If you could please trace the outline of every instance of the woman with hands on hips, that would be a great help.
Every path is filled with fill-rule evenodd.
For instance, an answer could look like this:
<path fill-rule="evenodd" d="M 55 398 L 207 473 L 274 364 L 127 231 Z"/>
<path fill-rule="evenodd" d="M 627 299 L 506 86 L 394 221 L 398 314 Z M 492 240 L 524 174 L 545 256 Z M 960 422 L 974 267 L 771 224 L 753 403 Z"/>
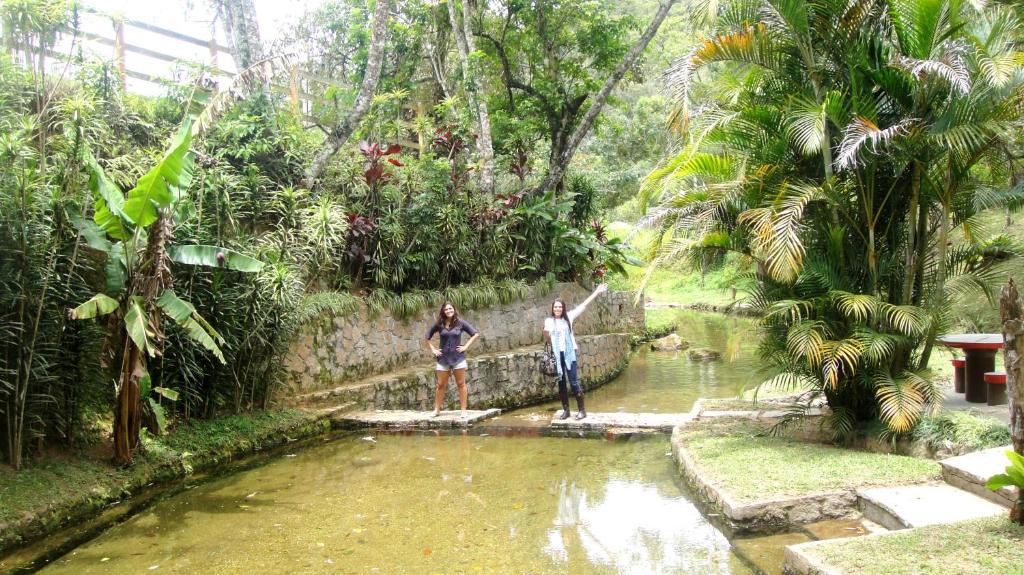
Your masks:
<path fill-rule="evenodd" d="M 458 389 L 462 420 L 466 418 L 468 395 L 466 384 L 466 375 L 467 365 L 465 353 L 480 335 L 469 323 L 461 319 L 454 305 L 446 300 L 440 308 L 436 322 L 429 327 L 425 335 L 424 342 L 436 359 L 436 388 L 434 418 L 440 414 L 449 380 L 453 373 Z M 440 347 L 435 347 L 431 341 L 434 334 L 439 334 Z M 463 332 L 471 337 L 463 345 L 461 341 Z"/>

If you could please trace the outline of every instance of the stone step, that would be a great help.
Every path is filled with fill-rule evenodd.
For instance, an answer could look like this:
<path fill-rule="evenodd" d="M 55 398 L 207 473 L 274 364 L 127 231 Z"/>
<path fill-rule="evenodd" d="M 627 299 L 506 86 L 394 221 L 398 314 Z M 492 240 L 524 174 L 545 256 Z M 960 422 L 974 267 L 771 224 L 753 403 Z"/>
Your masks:
<path fill-rule="evenodd" d="M 1002 473 L 1009 464 L 1009 459 L 1005 456 L 1006 451 L 1012 450 L 1012 446 L 1006 446 L 984 450 L 946 459 L 939 462 L 944 480 L 951 485 L 970 492 L 1008 508 L 1013 506 L 1016 496 L 1015 490 L 1011 487 L 1006 487 L 996 491 L 989 490 L 985 486 L 989 478 L 994 475 Z"/>
<path fill-rule="evenodd" d="M 692 420 L 691 413 L 634 413 L 622 412 L 588 413 L 587 418 L 580 420 L 575 419 L 574 413 L 567 419 L 559 419 L 563 410 L 557 410 L 550 424 L 553 429 L 562 429 L 586 431 L 602 431 L 613 428 L 644 429 L 654 429 L 671 433 L 672 428 L 678 425 L 684 424 Z"/>
<path fill-rule="evenodd" d="M 468 410 L 466 418 L 461 418 L 461 411 L 443 411 L 436 417 L 428 411 L 394 410 L 382 410 L 347 412 L 340 412 L 331 416 L 332 422 L 335 427 L 347 429 L 369 428 L 390 429 L 437 429 L 467 427 L 475 423 L 500 415 L 501 409 L 488 409 L 486 410 Z"/>
<path fill-rule="evenodd" d="M 927 525 L 948 523 L 1002 514 L 1006 512 L 1004 508 L 985 499 L 947 484 L 936 483 L 894 487 L 871 488 L 858 490 L 859 505 L 864 517 L 889 529 L 894 530 L 918 527 Z"/>
<path fill-rule="evenodd" d="M 345 413 L 358 410 L 359 408 L 358 404 L 354 402 L 348 402 L 346 403 L 340 403 L 321 408 L 314 409 L 310 410 L 319 415 L 329 417 L 327 418 L 332 418 L 339 414 Z"/>

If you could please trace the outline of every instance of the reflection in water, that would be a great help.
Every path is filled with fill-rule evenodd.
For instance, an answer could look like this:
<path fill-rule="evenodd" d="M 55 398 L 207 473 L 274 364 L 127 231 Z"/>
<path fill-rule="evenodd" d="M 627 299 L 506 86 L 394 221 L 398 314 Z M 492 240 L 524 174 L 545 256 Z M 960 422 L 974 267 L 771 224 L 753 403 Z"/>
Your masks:
<path fill-rule="evenodd" d="M 467 436 L 378 436 L 376 444 L 345 437 L 236 475 L 215 480 L 165 500 L 51 564 L 44 573 L 229 573 L 530 574 L 612 574 L 673 573 L 749 575 L 750 571 L 729 551 L 728 543 L 679 491 L 665 440 L 618 442 L 548 438 L 506 438 Z"/>
<path fill-rule="evenodd" d="M 610 567 L 614 572 L 640 575 L 660 573 L 718 573 L 730 560 L 730 544 L 722 534 L 707 523 L 684 497 L 665 497 L 653 485 L 630 481 L 610 481 L 605 485 L 602 499 L 595 503 L 588 500 L 586 491 L 571 482 L 563 482 L 560 491 L 559 511 L 552 528 L 548 530 L 548 544 L 544 551 L 554 559 L 571 565 L 574 561 L 573 554 L 585 554 L 588 564 Z"/>

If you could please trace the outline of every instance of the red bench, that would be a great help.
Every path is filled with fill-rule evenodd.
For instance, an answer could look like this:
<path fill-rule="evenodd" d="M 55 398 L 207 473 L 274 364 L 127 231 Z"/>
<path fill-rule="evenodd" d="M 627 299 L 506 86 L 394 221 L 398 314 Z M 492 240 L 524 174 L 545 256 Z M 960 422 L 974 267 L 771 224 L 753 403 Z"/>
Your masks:
<path fill-rule="evenodd" d="M 1005 372 L 985 372 L 984 379 L 987 389 L 987 405 L 994 406 L 1007 404 L 1006 385 L 1006 378 L 1007 376 Z"/>
<path fill-rule="evenodd" d="M 956 393 L 964 393 L 965 389 L 965 373 L 966 359 L 952 359 L 951 362 L 954 369 L 954 375 L 953 379 L 954 383 L 954 389 Z"/>

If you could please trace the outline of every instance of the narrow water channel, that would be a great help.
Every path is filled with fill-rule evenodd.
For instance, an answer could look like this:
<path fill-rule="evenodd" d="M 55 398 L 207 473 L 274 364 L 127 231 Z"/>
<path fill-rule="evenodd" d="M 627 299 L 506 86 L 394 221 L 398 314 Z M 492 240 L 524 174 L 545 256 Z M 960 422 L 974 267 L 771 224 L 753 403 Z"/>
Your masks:
<path fill-rule="evenodd" d="M 725 537 L 697 509 L 680 486 L 665 437 L 626 442 L 548 437 L 512 437 L 423 434 L 348 436 L 278 458 L 260 467 L 200 484 L 163 501 L 54 561 L 43 573 L 361 573 L 400 574 L 467 573 L 524 574 L 753 574 Z M 697 397 L 728 397 L 758 380 L 752 347 L 755 342 L 749 321 L 709 315 L 681 314 L 680 334 L 691 341 L 723 352 L 723 361 L 693 364 L 681 354 L 641 352 L 617 380 L 591 394 L 591 411 L 687 411 Z M 510 418 L 527 418 L 550 411 L 544 406 L 510 414 Z"/>

